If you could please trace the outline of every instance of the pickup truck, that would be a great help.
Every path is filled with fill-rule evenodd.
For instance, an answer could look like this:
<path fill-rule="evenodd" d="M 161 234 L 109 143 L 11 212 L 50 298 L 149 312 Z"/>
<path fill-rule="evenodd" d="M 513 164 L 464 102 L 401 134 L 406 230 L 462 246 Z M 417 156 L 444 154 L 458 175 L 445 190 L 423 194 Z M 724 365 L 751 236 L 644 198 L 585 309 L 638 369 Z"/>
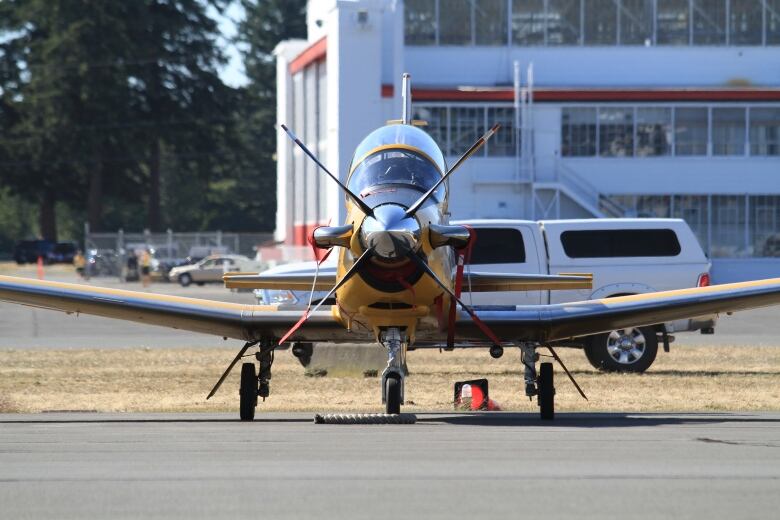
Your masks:
<path fill-rule="evenodd" d="M 475 230 L 476 238 L 464 277 L 463 301 L 476 307 L 496 305 L 535 305 L 596 299 L 708 285 L 710 280 L 710 263 L 688 225 L 681 219 L 643 219 L 593 219 L 537 221 L 515 220 L 466 220 L 452 222 L 470 226 Z M 707 316 L 699 318 L 679 320 L 648 327 L 635 327 L 572 340 L 566 345 L 583 348 L 587 358 L 593 366 L 603 371 L 642 372 L 651 366 L 656 357 L 660 342 L 666 351 L 676 332 L 699 330 L 705 333 L 713 333 L 714 317 Z M 579 272 L 593 274 L 592 290 L 577 290 L 468 293 L 468 272 L 470 265 L 480 272 L 550 274 Z M 257 290 L 257 297 L 268 303 L 283 302 L 305 306 L 308 302 L 309 293 Z M 314 271 L 313 262 L 276 267 L 275 271 Z M 322 266 L 323 271 L 335 268 L 327 264 Z"/>

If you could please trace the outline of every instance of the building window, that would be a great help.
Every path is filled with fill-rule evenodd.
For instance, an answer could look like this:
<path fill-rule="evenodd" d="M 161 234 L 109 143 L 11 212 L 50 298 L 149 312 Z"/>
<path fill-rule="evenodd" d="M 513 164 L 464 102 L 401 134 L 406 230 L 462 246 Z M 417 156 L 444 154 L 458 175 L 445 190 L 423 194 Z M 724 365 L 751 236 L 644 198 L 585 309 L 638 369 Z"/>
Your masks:
<path fill-rule="evenodd" d="M 636 156 L 664 156 L 671 154 L 672 140 L 672 123 L 671 108 L 660 108 L 653 107 L 649 108 L 638 108 L 636 118 Z"/>
<path fill-rule="evenodd" d="M 473 43 L 472 36 L 472 9 L 473 5 L 471 0 L 447 0 L 439 3 L 439 11 L 440 31 L 439 42 L 443 45 L 469 45 Z"/>
<path fill-rule="evenodd" d="M 745 118 L 745 108 L 712 108 L 712 133 L 713 155 L 744 155 L 745 151 L 745 139 L 746 135 Z"/>
<path fill-rule="evenodd" d="M 408 45 L 511 45 L 527 46 L 550 45 L 655 45 L 780 45 L 780 0 L 405 0 L 405 40 Z M 511 15 L 511 35 L 507 34 L 507 18 Z"/>
<path fill-rule="evenodd" d="M 548 23 L 547 32 L 547 39 L 548 45 L 579 45 L 581 42 L 580 27 L 581 29 L 581 12 L 579 0 L 548 0 L 548 10 L 547 19 Z"/>
<path fill-rule="evenodd" d="M 405 14 L 405 41 L 407 45 L 434 45 L 436 42 L 436 31 L 437 27 L 436 12 L 436 0 L 406 0 L 404 8 Z"/>
<path fill-rule="evenodd" d="M 749 133 L 750 151 L 751 155 L 761 155 L 776 156 L 780 155 L 780 107 L 771 108 L 769 107 L 754 107 L 750 109 L 750 124 Z"/>
<path fill-rule="evenodd" d="M 526 46 L 536 46 L 545 44 L 545 27 L 546 17 L 545 13 L 544 0 L 529 0 L 523 1 L 515 0 L 512 4 L 512 25 L 513 43 L 517 45 Z"/>
<path fill-rule="evenodd" d="M 708 131 L 708 109 L 704 107 L 699 108 L 675 108 L 675 155 L 707 155 Z"/>
<path fill-rule="evenodd" d="M 762 27 L 763 7 L 761 1 L 753 0 L 731 0 L 730 7 L 729 32 L 730 32 L 730 44 L 735 45 L 762 45 Z"/>
<path fill-rule="evenodd" d="M 746 234 L 747 228 L 745 220 L 746 216 L 745 207 L 747 201 L 745 196 L 739 195 L 713 195 L 711 199 L 712 209 L 711 232 L 712 240 L 712 255 L 718 257 L 742 257 L 746 255 L 747 238 Z"/>
<path fill-rule="evenodd" d="M 584 43 L 587 45 L 615 45 L 617 42 L 617 4 L 616 0 L 592 0 L 587 4 L 587 8 L 584 13 Z"/>
<path fill-rule="evenodd" d="M 451 116 L 450 143 L 448 155 L 453 156 L 462 154 L 483 135 L 485 131 L 484 116 L 484 108 L 460 107 L 453 107 L 450 112 Z M 485 155 L 484 147 L 476 152 L 475 156 Z"/>
<path fill-rule="evenodd" d="M 489 107 L 487 110 L 487 123 L 489 127 L 496 123 L 502 125 L 499 130 L 486 144 L 488 156 L 514 156 L 516 151 L 515 140 L 515 126 L 514 122 L 515 116 L 515 111 L 513 107 Z"/>
<path fill-rule="evenodd" d="M 430 107 L 420 106 L 415 106 L 414 109 L 413 119 L 421 120 L 427 122 L 427 126 L 423 128 L 434 140 L 442 151 L 447 151 L 447 134 L 449 126 L 448 115 L 448 111 L 447 107 L 439 106 Z"/>
<path fill-rule="evenodd" d="M 776 195 L 751 196 L 749 201 L 751 225 L 749 227 L 751 234 L 752 255 L 764 257 L 780 257 L 780 233 L 778 233 L 778 224 L 780 224 L 780 197 Z"/>
<path fill-rule="evenodd" d="M 696 236 L 704 251 L 709 251 L 709 203 L 707 195 L 675 195 L 672 199 L 672 218 L 680 218 L 686 221 Z"/>
<path fill-rule="evenodd" d="M 597 125 L 595 108 L 564 108 L 562 114 L 562 145 L 561 156 L 593 156 L 596 152 L 596 131 Z"/>
<path fill-rule="evenodd" d="M 603 156 L 618 157 L 633 156 L 633 108 L 629 107 L 620 107 L 618 108 L 600 108 L 598 120 L 599 122 L 599 154 Z"/>
<path fill-rule="evenodd" d="M 726 43 L 726 0 L 692 0 L 693 14 L 693 43 L 696 45 L 721 45 Z"/>
<path fill-rule="evenodd" d="M 620 44 L 629 45 L 651 45 L 653 36 L 653 0 L 623 0 L 619 2 Z"/>
<path fill-rule="evenodd" d="M 657 0 L 657 31 L 656 40 L 658 45 L 689 45 L 689 0 Z"/>
<path fill-rule="evenodd" d="M 766 22 L 766 45 L 776 45 L 780 44 L 780 0 L 764 0 L 766 8 L 765 12 Z"/>
<path fill-rule="evenodd" d="M 475 0 L 474 5 L 475 29 L 475 43 L 478 45 L 506 45 L 507 41 L 507 4 L 506 0 Z"/>

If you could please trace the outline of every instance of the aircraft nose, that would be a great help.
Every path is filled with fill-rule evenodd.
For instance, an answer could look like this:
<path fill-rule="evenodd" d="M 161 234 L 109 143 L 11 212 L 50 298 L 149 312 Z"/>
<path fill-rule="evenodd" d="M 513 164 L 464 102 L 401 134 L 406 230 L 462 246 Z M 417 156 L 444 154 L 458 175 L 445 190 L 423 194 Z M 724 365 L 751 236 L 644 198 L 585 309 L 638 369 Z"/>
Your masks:
<path fill-rule="evenodd" d="M 375 254 L 384 259 L 398 259 L 404 257 L 418 245 L 421 232 L 419 224 L 415 218 L 405 216 L 405 208 L 395 204 L 384 204 L 373 209 L 373 216 L 366 217 L 361 227 L 360 236 L 364 247 L 373 248 Z"/>

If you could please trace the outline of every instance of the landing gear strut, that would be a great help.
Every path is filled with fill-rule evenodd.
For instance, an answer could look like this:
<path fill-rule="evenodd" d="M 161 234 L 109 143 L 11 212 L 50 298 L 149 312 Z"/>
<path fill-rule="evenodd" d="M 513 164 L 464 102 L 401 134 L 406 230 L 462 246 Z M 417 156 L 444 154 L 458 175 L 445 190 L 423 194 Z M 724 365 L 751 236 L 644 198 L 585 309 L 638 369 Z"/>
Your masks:
<path fill-rule="evenodd" d="M 401 406 L 404 400 L 404 393 L 405 357 L 406 353 L 405 336 L 399 328 L 395 327 L 391 327 L 382 333 L 381 340 L 388 352 L 388 364 L 382 375 L 382 400 L 386 407 L 386 414 L 399 414 Z"/>
<path fill-rule="evenodd" d="M 524 366 L 525 394 L 530 398 L 536 396 L 540 411 L 540 418 L 543 420 L 554 420 L 554 398 L 555 392 L 553 374 L 553 364 L 548 362 L 541 363 L 538 375 L 536 369 L 536 362 L 540 359 L 536 350 L 539 345 L 531 343 L 526 343 L 521 346 L 522 354 L 522 362 Z"/>

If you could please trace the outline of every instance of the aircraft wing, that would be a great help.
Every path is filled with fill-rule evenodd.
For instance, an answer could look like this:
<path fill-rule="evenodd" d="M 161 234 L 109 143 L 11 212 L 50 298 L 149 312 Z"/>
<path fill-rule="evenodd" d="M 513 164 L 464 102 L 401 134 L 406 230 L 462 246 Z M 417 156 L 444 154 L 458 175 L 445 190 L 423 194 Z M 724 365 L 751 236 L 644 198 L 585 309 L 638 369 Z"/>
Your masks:
<path fill-rule="evenodd" d="M 483 308 L 476 307 L 477 316 L 504 341 L 555 341 L 599 333 L 630 326 L 654 325 L 673 320 L 756 308 L 780 304 L 780 278 L 668 291 L 595 300 L 550 305 Z M 484 341 L 484 336 L 465 313 L 461 312 L 458 318 L 456 329 L 456 339 L 467 341 Z"/>
<path fill-rule="evenodd" d="M 249 305 L 91 286 L 6 276 L 0 276 L 0 301 L 9 302 L 70 313 L 94 315 L 244 340 L 254 340 L 263 337 L 281 338 L 301 317 L 301 310 L 288 310 L 276 305 Z M 322 310 L 312 314 L 305 325 L 296 334 L 296 339 L 303 341 L 356 341 L 371 340 L 373 335 L 348 331 L 332 318 L 330 306 L 324 306 Z"/>

